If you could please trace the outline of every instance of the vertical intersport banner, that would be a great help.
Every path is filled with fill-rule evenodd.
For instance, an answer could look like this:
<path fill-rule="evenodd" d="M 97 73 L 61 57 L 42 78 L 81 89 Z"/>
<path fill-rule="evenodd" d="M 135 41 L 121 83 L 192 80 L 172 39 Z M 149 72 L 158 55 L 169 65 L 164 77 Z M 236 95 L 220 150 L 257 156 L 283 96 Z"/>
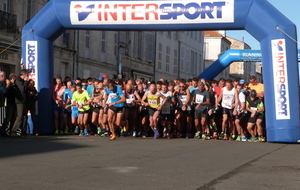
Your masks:
<path fill-rule="evenodd" d="M 38 42 L 36 41 L 26 41 L 26 55 L 25 68 L 29 70 L 30 74 L 29 73 L 29 78 L 34 80 L 35 82 L 35 87 L 38 89 L 38 53 Z"/>
<path fill-rule="evenodd" d="M 272 48 L 273 70 L 274 84 L 275 106 L 276 111 L 275 109 L 276 118 L 277 120 L 290 119 L 290 108 L 289 93 L 288 76 L 287 63 L 286 48 L 286 44 L 285 39 L 277 39 L 271 41 Z"/>

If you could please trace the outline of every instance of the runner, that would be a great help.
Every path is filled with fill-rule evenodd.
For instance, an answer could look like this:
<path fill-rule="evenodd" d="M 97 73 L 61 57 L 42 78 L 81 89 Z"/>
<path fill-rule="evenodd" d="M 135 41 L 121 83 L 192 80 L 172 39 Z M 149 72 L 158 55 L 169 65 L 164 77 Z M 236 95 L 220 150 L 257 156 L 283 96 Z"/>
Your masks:
<path fill-rule="evenodd" d="M 264 98 L 264 85 L 261 83 L 257 82 L 256 77 L 254 76 L 250 76 L 249 82 L 250 82 L 249 86 L 248 87 L 252 90 L 256 90 L 257 96 L 258 97 L 262 99 Z"/>
<path fill-rule="evenodd" d="M 172 131 L 172 123 L 174 116 L 174 108 L 176 104 L 176 102 L 174 96 L 173 96 L 171 91 L 168 90 L 168 84 L 165 82 L 163 82 L 162 85 L 162 90 L 160 91 L 162 95 L 164 95 L 166 98 L 167 99 L 165 103 L 162 107 L 161 113 L 160 116 L 161 126 L 163 126 L 163 137 L 169 139 L 173 136 L 171 135 Z M 161 101 L 163 101 L 162 98 Z"/>
<path fill-rule="evenodd" d="M 126 102 L 125 107 L 124 120 L 126 121 L 129 128 L 125 130 L 132 132 L 132 136 L 135 137 L 139 136 L 138 135 L 138 131 L 141 130 L 138 128 L 137 117 L 138 109 L 137 104 L 141 102 L 141 99 L 137 91 L 133 89 L 133 85 L 129 83 L 127 83 L 125 89 L 125 94 Z"/>
<path fill-rule="evenodd" d="M 147 124 L 149 120 L 149 117 L 148 108 L 140 102 L 138 105 L 138 121 L 139 129 L 143 130 L 142 131 L 142 134 L 141 134 L 143 138 L 146 138 L 147 136 L 148 126 Z M 143 97 L 145 93 L 144 89 L 143 88 L 143 83 L 137 85 L 137 91 L 140 97 Z"/>
<path fill-rule="evenodd" d="M 247 104 L 246 108 L 251 114 L 251 115 L 248 121 L 247 128 L 247 129 L 251 136 L 251 139 L 248 139 L 248 141 L 259 141 L 263 142 L 265 141 L 265 137 L 263 135 L 263 129 L 262 124 L 264 117 L 264 105 L 262 99 L 258 98 L 257 95 L 256 90 L 251 90 L 250 95 L 246 100 L 246 104 Z M 257 139 L 256 136 L 254 129 L 253 131 L 253 127 L 256 125 L 257 129 L 258 137 Z"/>
<path fill-rule="evenodd" d="M 159 92 L 157 91 L 156 86 L 155 84 L 151 84 L 149 87 L 149 91 L 145 92 L 145 93 L 142 99 L 142 104 L 148 107 L 149 119 L 150 124 L 149 124 L 154 133 L 154 135 L 153 139 L 157 139 L 159 136 L 159 131 L 158 127 L 159 115 L 161 111 L 162 106 L 166 101 L 167 100 L 165 96 L 164 96 Z M 164 99 L 163 100 L 163 102 L 160 102 L 160 98 Z"/>
<path fill-rule="evenodd" d="M 176 128 L 176 130 L 178 131 L 174 131 L 174 135 L 175 133 L 176 132 L 176 137 L 178 138 L 182 137 L 182 131 L 184 130 L 182 126 L 187 125 L 186 134 L 186 136 L 188 139 L 192 128 L 192 122 L 191 118 L 192 114 L 191 104 L 190 106 L 191 97 L 190 92 L 185 83 L 185 80 L 181 80 L 179 87 L 176 91 L 175 96 L 176 102 L 177 102 L 175 114 L 175 120 L 174 120 Z"/>
<path fill-rule="evenodd" d="M 53 102 L 54 115 L 55 133 L 55 135 L 61 134 L 65 134 L 63 132 L 63 106 L 63 96 L 65 88 L 65 87 L 62 82 L 62 79 L 59 75 L 55 80 L 56 83 L 53 88 L 53 98 L 54 104 Z"/>
<path fill-rule="evenodd" d="M 89 136 L 88 129 L 88 119 L 90 108 L 91 99 L 90 98 L 87 91 L 82 89 L 82 85 L 79 83 L 80 84 L 76 84 L 76 90 L 73 95 L 72 99 L 75 106 L 78 107 L 78 111 L 79 115 L 78 119 L 78 123 L 80 130 L 79 136 L 85 136 L 85 137 Z"/>
<path fill-rule="evenodd" d="M 232 80 L 228 79 L 225 84 L 225 86 L 222 90 L 217 102 L 219 106 L 219 102 L 222 100 L 223 115 L 222 126 L 222 131 L 219 137 L 222 140 L 228 140 L 227 132 L 228 134 L 227 128 L 229 122 L 229 134 L 232 135 L 231 138 L 235 139 L 236 132 L 235 129 L 233 119 L 236 114 L 237 114 L 237 110 L 233 108 L 236 107 L 237 107 L 239 101 L 238 100 L 238 96 L 237 92 L 233 86 Z"/>
<path fill-rule="evenodd" d="M 108 99 L 110 99 L 110 102 L 105 104 L 104 109 L 108 108 L 107 113 L 108 111 L 108 123 L 110 130 L 112 134 L 110 140 L 115 140 L 117 139 L 117 135 L 116 130 L 117 130 L 117 126 L 121 126 L 121 122 L 123 115 L 125 102 L 126 100 L 121 88 L 117 85 L 116 85 L 112 82 L 111 81 L 105 89 L 105 95 L 104 102 L 107 102 Z"/>
<path fill-rule="evenodd" d="M 194 137 L 199 139 L 200 137 L 201 131 L 202 133 L 202 139 L 205 140 L 206 140 L 207 135 L 206 130 L 206 124 L 208 115 L 207 112 L 207 106 L 211 105 L 210 104 L 210 98 L 209 93 L 206 89 L 205 91 L 205 86 L 203 82 L 199 82 L 198 85 L 198 89 L 194 90 L 192 94 L 192 102 L 194 103 L 195 107 L 194 118 L 195 126 L 197 131 Z"/>
<path fill-rule="evenodd" d="M 244 126 L 247 112 L 246 105 L 246 97 L 244 93 L 242 92 L 243 86 L 242 84 L 237 84 L 236 90 L 239 96 L 239 104 L 237 108 L 237 114 L 235 118 L 235 123 L 238 134 L 236 141 L 245 141 L 248 139 L 245 137 Z"/>
<path fill-rule="evenodd" d="M 102 109 L 103 93 L 103 83 L 99 83 L 99 81 L 95 81 L 94 84 L 95 86 L 93 87 L 92 96 L 92 100 L 91 104 L 93 112 L 92 110 L 92 114 L 91 121 L 97 128 L 97 133 L 94 135 L 101 135 L 102 131 L 101 127 L 100 110 Z"/>
<path fill-rule="evenodd" d="M 190 93 L 192 94 L 194 90 L 198 89 L 198 78 L 196 77 L 194 77 L 191 82 L 191 85 L 189 87 Z"/>

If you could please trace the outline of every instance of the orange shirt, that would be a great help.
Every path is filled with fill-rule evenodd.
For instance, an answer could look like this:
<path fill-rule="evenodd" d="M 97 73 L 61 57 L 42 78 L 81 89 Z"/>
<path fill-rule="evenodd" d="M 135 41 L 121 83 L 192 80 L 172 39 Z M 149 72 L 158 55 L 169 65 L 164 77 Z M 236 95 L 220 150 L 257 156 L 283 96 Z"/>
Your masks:
<path fill-rule="evenodd" d="M 250 83 L 248 87 L 252 90 L 256 90 L 257 93 L 263 93 L 264 91 L 264 84 L 260 83 L 257 83 L 257 85 L 253 85 Z"/>

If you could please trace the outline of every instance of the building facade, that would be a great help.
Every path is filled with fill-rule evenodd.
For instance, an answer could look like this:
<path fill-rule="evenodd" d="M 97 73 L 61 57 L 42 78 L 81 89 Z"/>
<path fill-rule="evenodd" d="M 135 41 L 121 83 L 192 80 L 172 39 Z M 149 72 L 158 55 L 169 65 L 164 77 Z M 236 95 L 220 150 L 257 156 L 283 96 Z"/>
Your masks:
<path fill-rule="evenodd" d="M 244 61 L 246 62 L 234 62 L 229 66 L 230 78 L 240 80 L 240 79 L 244 79 L 245 81 L 249 81 L 250 76 L 254 75 L 255 77 L 256 75 L 256 63 L 254 62 Z M 231 43 L 231 49 L 251 49 L 251 47 L 246 43 L 242 41 L 226 36 L 226 37 Z"/>
<path fill-rule="evenodd" d="M 173 32 L 135 31 L 115 31 L 81 30 L 66 30 L 59 38 L 54 41 L 54 77 L 57 76 L 74 78 L 78 77 L 82 78 L 93 77 L 97 78 L 105 73 L 111 78 L 121 78 L 125 79 L 134 78 L 143 78 L 147 80 L 157 80 L 161 78 L 171 79 L 176 78 L 190 78 L 190 76 L 196 76 L 204 69 L 200 66 L 203 65 L 203 32 Z M 21 59 L 21 31 L 24 25 L 30 21 L 43 7 L 50 0 L 24 0 L 20 1 L 12 0 L 0 0 L 1 11 L 0 14 L 0 47 L 3 52 L 0 55 L 0 69 L 4 70 L 8 73 L 14 72 L 18 73 Z"/>
<path fill-rule="evenodd" d="M 202 31 L 181 31 L 177 32 L 173 31 L 161 31 L 156 33 L 156 56 L 155 79 L 157 80 L 161 78 L 168 79 L 181 78 L 185 79 L 189 79 L 193 77 L 196 77 L 203 71 L 204 67 L 203 51 L 204 49 L 204 37 Z"/>
<path fill-rule="evenodd" d="M 220 33 L 216 31 L 206 31 L 204 32 L 205 52 L 205 69 L 207 68 L 218 59 L 221 55 L 229 49 L 230 49 L 231 43 L 227 38 Z M 230 76 L 229 71 L 229 67 L 228 67 L 222 71 L 219 75 L 215 77 L 215 80 L 220 80 L 218 79 L 223 78 L 228 79 Z"/>

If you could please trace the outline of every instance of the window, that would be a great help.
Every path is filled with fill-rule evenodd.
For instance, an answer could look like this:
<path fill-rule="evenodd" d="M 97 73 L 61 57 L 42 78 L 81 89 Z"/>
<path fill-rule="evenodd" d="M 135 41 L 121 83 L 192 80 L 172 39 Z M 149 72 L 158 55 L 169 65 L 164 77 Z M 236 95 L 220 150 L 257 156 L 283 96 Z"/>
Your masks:
<path fill-rule="evenodd" d="M 189 58 L 190 52 L 189 54 L 189 49 L 186 49 L 185 56 L 186 54 L 185 63 L 186 61 L 185 66 L 186 64 L 185 71 L 188 72 L 189 71 L 189 67 L 190 63 Z"/>
<path fill-rule="evenodd" d="M 33 17 L 32 14 L 32 7 L 33 5 L 32 0 L 27 0 L 27 13 L 26 17 L 27 15 L 26 19 L 28 23 L 32 18 Z M 4 0 L 4 2 L 7 1 L 9 0 Z"/>
<path fill-rule="evenodd" d="M 63 45 L 67 46 L 68 48 L 69 44 L 69 34 L 66 30 L 63 34 Z"/>
<path fill-rule="evenodd" d="M 173 73 L 176 74 L 178 73 L 178 51 L 176 50 L 174 50 L 174 64 Z"/>
<path fill-rule="evenodd" d="M 193 76 L 194 72 L 194 52 L 195 51 L 191 50 L 191 58 L 190 65 L 191 63 L 190 70 L 190 74 L 192 74 Z"/>
<path fill-rule="evenodd" d="M 138 32 L 138 59 L 142 60 L 143 46 L 143 33 L 142 32 Z"/>
<path fill-rule="evenodd" d="M 181 61 L 180 65 L 184 65 L 185 61 L 185 50 L 183 46 L 181 49 Z M 181 69 L 183 70 L 183 66 Z"/>
<path fill-rule="evenodd" d="M 161 70 L 162 54 L 162 45 L 163 44 L 159 43 L 159 47 L 158 58 L 158 70 Z"/>
<path fill-rule="evenodd" d="M 116 56 L 118 52 L 118 32 L 115 32 L 114 35 L 114 55 Z"/>
<path fill-rule="evenodd" d="M 170 48 L 168 45 L 166 48 L 166 72 L 169 72 L 169 68 L 170 58 Z"/>
<path fill-rule="evenodd" d="M 105 54 L 106 50 L 106 45 L 105 41 L 106 35 L 105 31 L 102 31 L 101 34 L 101 52 L 104 52 Z"/>
<path fill-rule="evenodd" d="M 133 53 L 133 57 L 136 58 L 138 57 L 138 32 L 134 32 L 134 40 Z"/>
<path fill-rule="evenodd" d="M 172 32 L 171 31 L 167 31 L 167 37 L 171 38 L 172 36 Z"/>
<path fill-rule="evenodd" d="M 90 48 L 90 31 L 88 30 L 86 31 L 85 32 L 85 48 Z"/>
<path fill-rule="evenodd" d="M 147 34 L 147 61 L 149 62 L 153 62 L 154 54 L 154 38 L 153 34 Z"/>
<path fill-rule="evenodd" d="M 2 6 L 2 10 L 6 12 L 10 12 L 10 0 L 3 0 Z M 31 7 L 31 0 L 28 0 L 27 5 L 29 2 Z"/>

